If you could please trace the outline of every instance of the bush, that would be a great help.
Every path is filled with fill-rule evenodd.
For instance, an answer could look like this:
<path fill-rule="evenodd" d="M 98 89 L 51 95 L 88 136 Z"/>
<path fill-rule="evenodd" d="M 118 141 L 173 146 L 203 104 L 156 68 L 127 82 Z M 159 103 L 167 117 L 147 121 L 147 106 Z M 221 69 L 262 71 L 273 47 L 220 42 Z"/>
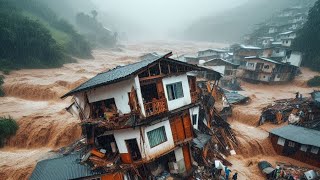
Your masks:
<path fill-rule="evenodd" d="M 308 79 L 307 85 L 311 87 L 315 87 L 320 86 L 320 76 L 315 76 L 315 77 L 309 80 Z"/>
<path fill-rule="evenodd" d="M 17 131 L 19 127 L 16 121 L 9 116 L 10 117 L 0 117 L 0 147 L 4 147 L 2 146 L 4 145 L 6 140 L 10 137 L 16 134 L 16 130 Z"/>

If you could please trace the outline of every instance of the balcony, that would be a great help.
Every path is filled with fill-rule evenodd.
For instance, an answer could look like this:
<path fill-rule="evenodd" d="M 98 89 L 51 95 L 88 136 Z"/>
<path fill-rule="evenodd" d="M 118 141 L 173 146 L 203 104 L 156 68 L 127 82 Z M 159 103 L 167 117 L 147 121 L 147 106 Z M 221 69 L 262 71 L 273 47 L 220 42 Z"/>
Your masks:
<path fill-rule="evenodd" d="M 144 103 L 144 106 L 146 114 L 147 117 L 160 114 L 161 113 L 168 111 L 166 100 L 167 99 L 164 98 L 160 99 L 155 99 L 150 102 Z"/>
<path fill-rule="evenodd" d="M 194 92 L 190 92 L 191 96 L 191 102 L 194 103 L 198 101 L 199 97 L 197 92 L 195 90 Z"/>

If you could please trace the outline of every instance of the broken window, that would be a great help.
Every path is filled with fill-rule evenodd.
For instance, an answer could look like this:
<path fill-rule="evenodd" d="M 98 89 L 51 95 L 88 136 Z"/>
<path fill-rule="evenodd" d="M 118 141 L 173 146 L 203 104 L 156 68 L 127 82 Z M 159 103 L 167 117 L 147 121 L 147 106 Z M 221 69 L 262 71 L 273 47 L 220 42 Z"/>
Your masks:
<path fill-rule="evenodd" d="M 150 83 L 152 84 L 142 85 L 141 87 L 141 91 L 144 102 L 152 102 L 153 99 L 157 99 L 159 98 L 157 88 L 157 84 L 155 83 Z"/>
<path fill-rule="evenodd" d="M 115 99 L 114 98 L 110 98 L 105 100 L 92 103 L 92 117 L 95 118 L 106 118 L 114 116 L 117 112 L 118 111 L 115 103 Z"/>
<path fill-rule="evenodd" d="M 300 150 L 304 152 L 306 152 L 308 148 L 308 146 L 306 145 L 301 145 Z"/>
<path fill-rule="evenodd" d="M 148 132 L 147 133 L 148 138 L 150 147 L 152 148 L 162 143 L 167 141 L 167 137 L 166 135 L 165 128 L 166 127 L 162 126 L 158 128 L 150 131 Z"/>
<path fill-rule="evenodd" d="M 318 154 L 319 150 L 319 147 L 312 146 L 311 151 L 311 153 L 316 154 Z"/>
<path fill-rule="evenodd" d="M 168 97 L 169 101 L 172 100 L 173 100 L 184 97 L 182 85 L 182 82 L 176 82 L 178 83 L 169 84 L 166 86 L 167 90 Z"/>
<path fill-rule="evenodd" d="M 195 125 L 197 124 L 197 114 L 193 114 L 192 117 L 192 124 Z"/>
<path fill-rule="evenodd" d="M 280 137 L 279 136 L 277 143 L 279 145 L 284 146 L 285 142 L 285 139 Z"/>
<path fill-rule="evenodd" d="M 288 146 L 291 147 L 295 147 L 295 143 L 291 141 L 289 141 Z"/>

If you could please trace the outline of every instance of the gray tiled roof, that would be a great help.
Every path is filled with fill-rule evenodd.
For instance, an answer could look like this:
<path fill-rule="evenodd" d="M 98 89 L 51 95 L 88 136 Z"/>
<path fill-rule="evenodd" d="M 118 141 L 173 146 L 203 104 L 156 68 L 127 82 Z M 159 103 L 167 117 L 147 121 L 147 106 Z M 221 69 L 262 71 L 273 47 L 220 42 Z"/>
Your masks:
<path fill-rule="evenodd" d="M 63 98 L 67 96 L 71 95 L 77 92 L 83 91 L 91 88 L 100 86 L 110 84 L 117 81 L 122 79 L 128 77 L 141 69 L 151 64 L 165 56 L 159 56 L 153 53 L 151 55 L 151 53 L 142 57 L 142 60 L 136 63 L 131 64 L 124 66 L 119 66 L 111 70 L 105 71 L 107 72 L 100 73 L 94 77 L 90 79 L 76 88 L 69 92 L 63 96 L 61 97 Z"/>
<path fill-rule="evenodd" d="M 69 96 L 78 92 L 84 91 L 90 89 L 106 85 L 118 82 L 122 80 L 124 80 L 134 76 L 135 75 L 143 69 L 161 59 L 164 58 L 171 63 L 178 63 L 180 64 L 189 66 L 196 70 L 210 71 L 212 72 L 214 71 L 212 70 L 190 64 L 176 60 L 168 58 L 165 58 L 172 54 L 171 52 L 159 57 L 159 55 L 155 53 L 150 53 L 146 55 L 144 55 L 140 61 L 136 63 L 130 64 L 123 66 L 119 66 L 115 68 L 102 73 L 100 73 L 66 94 L 61 97 L 62 98 Z M 217 71 L 213 73 L 217 73 L 217 78 L 220 78 L 221 76 Z"/>
<path fill-rule="evenodd" d="M 78 151 L 77 153 L 71 154 L 65 156 L 61 156 L 56 158 L 43 160 L 37 163 L 37 164 L 30 178 L 30 180 L 60 180 L 73 179 L 83 177 L 88 177 L 96 175 L 99 175 L 100 173 L 96 171 L 92 171 L 89 166 L 79 164 L 78 159 L 80 158 L 80 154 Z"/>
<path fill-rule="evenodd" d="M 288 140 L 300 143 L 300 144 L 316 146 L 316 147 L 320 147 L 320 131 L 310 129 L 303 127 L 291 125 L 288 125 L 286 126 L 274 129 L 272 129 L 270 133 L 281 137 Z"/>

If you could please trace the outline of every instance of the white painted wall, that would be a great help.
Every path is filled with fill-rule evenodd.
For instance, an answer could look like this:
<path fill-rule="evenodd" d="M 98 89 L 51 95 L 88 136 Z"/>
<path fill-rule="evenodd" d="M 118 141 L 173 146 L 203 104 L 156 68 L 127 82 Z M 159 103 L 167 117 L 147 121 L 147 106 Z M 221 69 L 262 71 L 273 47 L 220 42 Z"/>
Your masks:
<path fill-rule="evenodd" d="M 255 70 L 256 66 L 256 63 L 254 62 L 247 61 L 246 64 L 246 68 L 251 70 Z M 253 66 L 250 65 L 249 67 L 249 64 L 253 63 Z"/>
<path fill-rule="evenodd" d="M 260 81 L 270 82 L 269 81 L 270 75 L 265 74 L 261 74 L 259 75 L 260 77 L 259 76 Z"/>
<path fill-rule="evenodd" d="M 135 86 L 135 83 L 134 79 L 130 79 L 113 84 L 96 88 L 88 91 L 88 98 L 90 103 L 99 101 L 111 98 L 114 98 L 117 108 L 123 113 L 130 113 L 131 111 L 129 104 L 129 98 L 128 93 L 131 92 L 131 88 Z"/>
<path fill-rule="evenodd" d="M 290 58 L 284 60 L 284 62 L 290 62 L 292 66 L 293 65 L 297 67 L 300 67 L 302 59 L 302 56 L 300 52 L 292 52 Z"/>
<path fill-rule="evenodd" d="M 282 40 L 282 45 L 288 47 L 292 46 L 291 45 L 292 40 Z"/>
<path fill-rule="evenodd" d="M 139 105 L 141 109 L 141 112 L 143 116 L 146 116 L 145 110 L 144 106 L 143 101 L 141 90 L 139 78 L 137 75 L 134 79 L 135 83 L 135 87 L 137 95 Z"/>
<path fill-rule="evenodd" d="M 186 105 L 191 104 L 191 98 L 189 85 L 188 81 L 187 74 L 183 74 L 183 75 L 167 77 L 162 80 L 163 82 L 165 92 L 165 96 L 167 101 L 168 109 L 169 111 L 182 107 Z M 177 99 L 169 101 L 168 96 L 167 90 L 166 86 L 169 84 L 175 83 L 178 82 L 182 82 L 182 85 L 184 97 Z"/>
<path fill-rule="evenodd" d="M 78 106 L 80 106 L 82 113 L 84 113 L 85 118 L 89 118 L 90 114 L 90 109 L 89 105 L 86 100 L 85 97 L 85 93 L 83 92 L 79 92 L 81 93 L 78 93 L 74 95 L 74 99 L 76 102 Z M 80 117 L 79 114 L 80 114 L 80 110 L 76 113 L 78 113 L 78 117 Z"/>
<path fill-rule="evenodd" d="M 196 124 L 192 126 L 196 129 L 198 129 L 198 126 L 199 122 L 198 124 L 199 116 L 199 106 L 195 106 L 197 107 L 190 108 L 189 111 L 191 121 L 191 125 L 193 120 L 192 119 L 192 115 L 195 115 L 196 113 L 197 117 Z"/>
<path fill-rule="evenodd" d="M 151 126 L 145 127 L 144 133 L 145 139 L 145 146 L 144 146 L 146 154 L 146 159 L 148 160 L 154 158 L 158 155 L 168 152 L 174 148 L 175 147 L 173 138 L 170 124 L 169 120 L 167 120 L 162 122 L 161 122 Z M 160 127 L 164 125 L 167 138 L 167 141 L 159 145 L 152 148 L 151 148 L 149 144 L 149 140 L 147 136 L 147 132 Z"/>
<path fill-rule="evenodd" d="M 178 164 L 178 173 L 182 173 L 186 170 L 185 165 L 183 153 L 182 147 L 177 148 L 179 149 L 174 150 L 175 155 L 177 164 Z"/>
<path fill-rule="evenodd" d="M 128 93 L 131 92 L 131 88 L 133 87 L 136 89 L 138 100 L 138 102 L 141 108 L 142 114 L 145 115 L 145 112 L 143 104 L 141 92 L 140 85 L 138 77 L 135 77 L 135 78 L 123 81 L 113 84 L 92 89 L 87 92 L 89 102 L 91 103 L 111 98 L 114 98 L 117 108 L 123 113 L 130 113 L 131 111 L 129 104 L 129 98 Z"/>
<path fill-rule="evenodd" d="M 141 155 L 143 159 L 149 160 L 156 157 L 156 156 L 167 152 L 172 150 L 175 147 L 169 120 L 168 120 L 149 126 L 145 127 L 141 127 L 141 133 L 140 132 L 140 128 L 132 129 L 132 128 L 121 130 L 119 130 L 113 131 L 114 137 L 119 150 L 119 153 L 128 153 L 128 150 L 126 145 L 125 140 L 132 139 L 136 138 L 140 151 Z M 150 147 L 149 140 L 146 133 L 157 128 L 161 127 L 162 126 L 166 127 L 165 128 L 166 136 L 167 137 L 167 141 L 159 145 L 152 148 Z M 141 134 L 142 132 L 143 136 L 139 135 Z"/>

